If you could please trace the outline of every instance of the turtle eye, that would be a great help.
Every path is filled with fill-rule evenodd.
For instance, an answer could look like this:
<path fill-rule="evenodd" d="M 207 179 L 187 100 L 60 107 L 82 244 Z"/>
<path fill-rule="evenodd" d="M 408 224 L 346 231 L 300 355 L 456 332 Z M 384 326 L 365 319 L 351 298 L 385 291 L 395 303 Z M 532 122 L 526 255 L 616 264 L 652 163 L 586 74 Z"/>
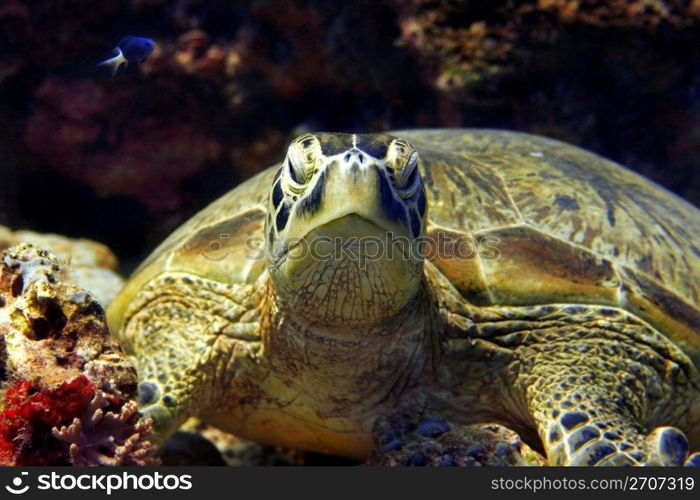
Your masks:
<path fill-rule="evenodd" d="M 411 188 L 415 183 L 418 176 L 418 153 L 414 151 L 411 155 L 403 168 L 399 171 L 399 175 L 397 177 L 397 183 L 400 187 Z"/>
<path fill-rule="evenodd" d="M 304 184 L 303 173 L 303 169 L 299 169 L 298 167 L 293 166 L 291 159 L 287 159 L 286 163 L 287 173 L 296 184 Z"/>
<path fill-rule="evenodd" d="M 293 183 L 300 186 L 306 184 L 316 170 L 321 156 L 321 148 L 318 140 L 313 134 L 306 134 L 293 141 L 289 148 L 285 164 L 286 172 Z"/>
<path fill-rule="evenodd" d="M 398 140 L 394 140 L 390 145 L 387 152 L 387 165 L 390 169 L 399 188 L 414 191 L 417 184 L 418 172 L 417 166 L 419 157 L 418 152 L 413 149 L 408 143 Z"/>

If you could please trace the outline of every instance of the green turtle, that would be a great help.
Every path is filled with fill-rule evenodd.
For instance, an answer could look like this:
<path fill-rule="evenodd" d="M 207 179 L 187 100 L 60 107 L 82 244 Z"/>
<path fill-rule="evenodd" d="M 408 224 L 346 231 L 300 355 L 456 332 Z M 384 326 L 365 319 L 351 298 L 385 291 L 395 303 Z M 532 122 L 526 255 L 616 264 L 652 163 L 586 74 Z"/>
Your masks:
<path fill-rule="evenodd" d="M 107 312 L 112 330 L 138 364 L 140 404 L 164 440 L 190 415 L 251 440 L 363 459 L 370 453 L 374 421 L 404 407 L 418 397 L 429 401 L 432 417 L 460 426 L 490 422 L 507 427 L 541 451 L 552 465 L 699 464 L 700 430 L 700 211 L 649 181 L 597 155 L 552 139 L 508 131 L 454 129 L 402 131 L 384 134 L 305 134 L 293 141 L 283 162 L 248 180 L 200 212 L 168 238 L 136 271 Z"/>

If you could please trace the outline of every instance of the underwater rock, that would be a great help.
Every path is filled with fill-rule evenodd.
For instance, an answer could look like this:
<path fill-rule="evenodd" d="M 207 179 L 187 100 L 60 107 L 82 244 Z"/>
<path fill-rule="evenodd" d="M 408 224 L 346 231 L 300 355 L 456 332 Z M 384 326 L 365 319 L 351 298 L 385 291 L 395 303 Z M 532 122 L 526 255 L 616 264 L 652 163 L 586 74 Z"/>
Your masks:
<path fill-rule="evenodd" d="M 545 458 L 525 444 L 515 432 L 500 425 L 492 423 L 469 425 L 452 425 L 446 422 L 438 415 L 426 410 L 423 402 L 419 402 L 411 407 L 391 415 L 378 419 L 375 423 L 373 431 L 373 450 L 365 464 L 371 466 L 541 466 L 546 464 Z"/>
<path fill-rule="evenodd" d="M 103 23 L 114 22 L 114 17 L 120 13 L 120 2 L 112 0 L 96 3 L 89 0 L 78 0 L 58 3 L 53 0 L 4 0 L 0 5 L 0 48 L 0 83 L 35 65 L 42 67 L 48 73 L 69 63 L 80 63 L 86 51 L 90 50 L 96 38 L 104 36 Z"/>
<path fill-rule="evenodd" d="M 0 251 L 23 242 L 27 242 L 39 248 L 48 249 L 61 260 L 70 264 L 61 269 L 65 279 L 75 282 L 79 287 L 89 290 L 104 308 L 109 304 L 123 284 L 123 279 L 117 272 L 117 258 L 108 247 L 100 243 L 86 239 L 74 239 L 54 234 L 43 234 L 25 230 L 11 231 L 8 227 L 0 226 Z"/>
<path fill-rule="evenodd" d="M 226 76 L 232 76 L 233 66 L 227 66 L 227 56 L 236 52 L 230 49 L 211 44 L 211 37 L 204 31 L 196 29 L 185 33 L 176 40 L 176 50 L 173 57 L 174 62 L 187 73 L 196 75 L 200 78 L 221 83 L 225 80 Z"/>
<path fill-rule="evenodd" d="M 227 465 L 223 458 L 221 453 L 213 443 L 198 433 L 178 430 L 171 437 L 168 441 L 161 446 L 158 455 L 163 465 L 168 466 L 223 466 Z"/>
<path fill-rule="evenodd" d="M 196 418 L 190 418 L 161 448 L 159 454 L 164 465 L 170 466 L 179 465 L 213 465 L 242 466 L 294 465 L 299 466 L 307 463 L 308 453 L 275 446 L 266 445 L 243 439 L 204 423 Z"/>
<path fill-rule="evenodd" d="M 0 388 L 0 462 L 5 465 L 141 465 L 154 463 L 155 449 L 148 440 L 150 421 L 140 422 L 135 401 L 137 382 L 136 371 L 109 334 L 102 307 L 90 293 L 69 282 L 69 275 L 56 256 L 25 242 L 5 250 L 0 257 L 0 370 L 2 380 Z"/>

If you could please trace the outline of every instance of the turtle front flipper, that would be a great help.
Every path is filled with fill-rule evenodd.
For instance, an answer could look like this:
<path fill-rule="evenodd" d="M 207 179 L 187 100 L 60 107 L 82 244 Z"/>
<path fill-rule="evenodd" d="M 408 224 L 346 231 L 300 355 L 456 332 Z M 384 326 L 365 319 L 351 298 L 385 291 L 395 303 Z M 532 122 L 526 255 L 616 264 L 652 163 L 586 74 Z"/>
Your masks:
<path fill-rule="evenodd" d="M 674 427 L 665 426 L 656 428 L 646 436 L 643 427 L 626 411 L 619 412 L 613 403 L 611 410 L 605 410 L 605 405 L 593 406 L 595 403 L 604 401 L 603 397 L 582 398 L 580 390 L 566 393 L 558 392 L 551 395 L 562 395 L 561 399 L 557 400 L 551 405 L 545 405 L 549 411 L 549 417 L 546 416 L 547 411 L 538 411 L 539 428 L 549 461 L 553 465 L 590 466 L 597 465 L 634 465 L 677 466 L 697 462 L 697 457 L 688 457 L 688 442 L 683 432 Z"/>
<path fill-rule="evenodd" d="M 698 463 L 698 454 L 689 456 L 689 443 L 680 428 L 690 432 L 698 424 L 691 421 L 698 403 L 696 390 L 697 372 L 692 363 L 679 348 L 648 326 L 625 313 L 608 310 L 606 319 L 590 314 L 591 309 L 582 308 L 583 323 L 563 325 L 552 322 L 530 332 L 526 341 L 516 348 L 520 361 L 519 383 L 523 389 L 526 404 L 537 427 L 550 465 L 644 465 L 675 466 Z"/>
<path fill-rule="evenodd" d="M 147 283 L 136 300 L 130 303 L 122 328 L 117 332 L 124 351 L 135 354 L 139 378 L 139 408 L 144 415 L 153 419 L 155 440 L 162 443 L 190 416 L 230 411 L 233 420 L 237 406 L 231 396 L 237 394 L 240 367 L 251 360 L 260 347 L 257 310 L 260 300 L 256 295 L 254 285 L 228 285 L 210 281 L 185 273 L 172 272 Z"/>

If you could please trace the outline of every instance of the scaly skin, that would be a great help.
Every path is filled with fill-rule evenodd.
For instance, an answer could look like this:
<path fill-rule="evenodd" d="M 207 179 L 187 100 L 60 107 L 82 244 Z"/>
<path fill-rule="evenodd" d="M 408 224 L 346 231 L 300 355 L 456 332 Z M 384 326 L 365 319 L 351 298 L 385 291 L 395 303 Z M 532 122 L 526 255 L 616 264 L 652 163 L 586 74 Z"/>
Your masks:
<path fill-rule="evenodd" d="M 416 393 L 427 393 L 447 421 L 463 424 L 495 421 L 529 435 L 533 421 L 552 465 L 639 464 L 673 465 L 685 460 L 682 439 L 672 432 L 661 442 L 643 430 L 662 424 L 690 428 L 688 406 L 697 399 L 697 371 L 678 347 L 624 311 L 584 306 L 558 305 L 471 312 L 467 328 L 455 314 L 445 318 L 442 346 L 433 358 L 430 337 L 422 328 L 425 311 L 387 329 L 394 351 L 379 352 L 389 341 L 380 331 L 366 332 L 368 341 L 361 350 L 356 343 L 330 342 L 281 314 L 278 308 L 255 291 L 265 286 L 230 289 L 192 277 L 176 276 L 153 282 L 154 295 L 142 294 L 148 305 L 134 304 L 137 312 L 127 325 L 136 336 L 142 395 L 153 392 L 155 401 L 143 399 L 144 411 L 162 426 L 158 429 L 165 437 L 193 413 L 244 438 L 363 459 L 370 450 L 372 424 L 377 417 L 389 414 Z M 265 343 L 258 334 L 261 309 L 269 311 L 270 335 Z M 242 321 L 235 323 L 217 314 L 235 310 Z M 349 378 L 350 364 L 364 368 Z M 143 390 L 149 385 L 160 388 L 155 391 Z M 455 399 L 445 394 L 461 394 Z"/>
<path fill-rule="evenodd" d="M 606 251 L 605 238 L 619 251 L 624 242 L 611 230 L 575 244 L 545 232 L 546 227 L 509 221 L 478 233 L 498 237 L 497 258 L 462 259 L 459 255 L 383 254 L 379 259 L 342 257 L 326 260 L 295 253 L 302 242 L 393 235 L 412 243 L 427 235 L 470 236 L 466 231 L 439 226 L 449 212 L 436 186 L 440 175 L 461 185 L 471 224 L 492 217 L 522 217 L 502 174 L 482 171 L 479 157 L 493 147 L 507 155 L 507 133 L 501 142 L 486 140 L 464 159 L 477 167 L 443 167 L 438 164 L 457 160 L 427 146 L 430 189 L 423 187 L 411 146 L 388 136 L 306 135 L 295 141 L 280 169 L 250 181 L 256 186 L 271 182 L 267 210 L 260 209 L 259 199 L 230 221 L 215 215 L 246 204 L 236 198 L 224 198 L 176 233 L 134 278 L 110 310 L 110 320 L 126 349 L 135 355 L 139 366 L 142 411 L 153 417 L 163 440 L 191 414 L 248 439 L 363 459 L 371 452 L 373 424 L 421 397 L 448 427 L 494 422 L 516 431 L 533 448 L 543 450 L 550 465 L 697 465 L 700 455 L 687 453 L 700 445 L 700 385 L 693 281 L 675 274 L 668 290 L 623 262 L 609 261 L 591 242 Z M 264 234 L 267 263 L 197 259 L 208 238 L 226 231 L 230 254 L 242 259 L 246 236 Z M 561 145 L 531 138 L 532 144 L 567 157 L 546 164 L 571 173 L 573 155 Z M 629 176 L 638 190 L 650 190 L 670 212 L 682 208 L 678 201 Z M 606 194 L 611 189 L 598 177 L 586 195 Z M 425 192 L 440 211 L 431 222 L 425 210 Z M 626 197 L 618 196 L 608 201 L 631 213 Z M 579 209 L 568 193 L 561 206 Z M 697 264 L 687 258 L 682 264 L 691 275 Z M 597 176 L 606 166 L 588 158 Z M 436 134 L 437 147 L 444 138 L 458 139 L 458 135 Z M 364 258 L 370 254 L 365 247 L 354 247 Z M 516 154 L 513 165 L 529 162 Z M 689 213 L 689 228 L 700 215 Z M 477 212 L 479 203 L 487 203 L 484 213 Z M 414 137 L 429 142 L 430 133 Z M 541 211 L 549 225 L 550 211 Z"/>
<path fill-rule="evenodd" d="M 142 296 L 143 302 L 134 303 L 123 337 L 138 356 L 141 403 L 145 412 L 154 418 L 157 430 L 164 439 L 190 416 L 195 414 L 244 438 L 327 453 L 363 458 L 369 451 L 372 425 L 377 415 L 391 411 L 422 370 L 430 348 L 424 327 L 422 307 L 412 303 L 406 308 L 412 311 L 389 322 L 382 328 L 355 330 L 366 334 L 363 339 L 329 339 L 313 329 L 280 313 L 275 294 L 262 294 L 255 290 L 271 290 L 271 283 L 247 287 L 227 287 L 191 276 L 175 275 L 153 282 Z M 268 334 L 259 336 L 262 321 Z"/>
<path fill-rule="evenodd" d="M 698 372 L 688 357 L 664 336 L 623 310 L 579 304 L 554 304 L 529 307 L 492 308 L 459 312 L 469 318 L 467 328 L 455 320 L 449 329 L 443 352 L 442 373 L 456 384 L 468 384 L 460 392 L 466 394 L 491 392 L 485 401 L 465 401 L 472 408 L 495 406 L 496 413 L 509 408 L 510 418 L 496 420 L 528 434 L 534 424 L 551 465 L 679 465 L 686 461 L 697 460 L 697 455 L 688 459 L 688 445 L 681 431 L 662 426 L 674 425 L 687 430 L 698 426 L 690 409 L 698 404 Z"/>

